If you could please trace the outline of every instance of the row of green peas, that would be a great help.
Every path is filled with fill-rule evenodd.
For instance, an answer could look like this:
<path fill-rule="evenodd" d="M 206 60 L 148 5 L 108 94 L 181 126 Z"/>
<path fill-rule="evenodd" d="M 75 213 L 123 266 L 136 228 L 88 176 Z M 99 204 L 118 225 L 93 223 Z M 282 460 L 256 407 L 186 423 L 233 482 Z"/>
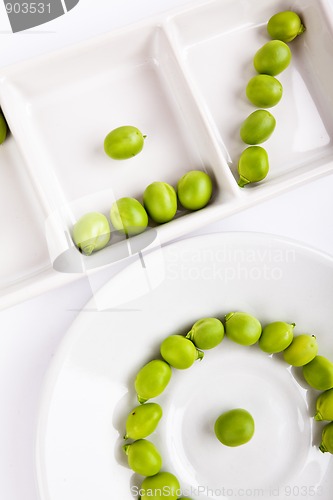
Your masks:
<path fill-rule="evenodd" d="M 212 349 L 221 343 L 225 335 L 231 340 L 241 345 L 250 346 L 257 343 L 262 351 L 268 354 L 282 353 L 285 362 L 292 366 L 301 368 L 305 380 L 310 387 L 323 392 L 317 397 L 315 420 L 331 421 L 323 429 L 321 442 L 319 449 L 323 452 L 333 452 L 333 363 L 325 357 L 318 354 L 318 344 L 315 336 L 310 334 L 294 335 L 295 323 L 276 321 L 268 324 L 263 328 L 259 320 L 251 314 L 237 311 L 226 314 L 223 321 L 214 317 L 203 318 L 195 322 L 190 331 L 185 335 L 177 334 L 171 335 L 164 339 L 160 346 L 161 359 L 153 359 L 140 369 L 135 379 L 135 388 L 139 405 L 127 415 L 125 439 L 132 441 L 122 446 L 128 458 L 128 465 L 133 471 L 145 477 L 141 485 L 140 492 L 140 500 L 164 498 L 160 491 L 168 491 L 168 499 L 177 500 L 181 493 L 179 481 L 171 472 L 162 471 L 162 458 L 155 445 L 145 438 L 155 431 L 162 416 L 162 408 L 157 402 L 146 402 L 160 395 L 165 390 L 172 376 L 172 368 L 181 370 L 190 368 L 196 360 L 204 359 L 204 350 Z"/>
<path fill-rule="evenodd" d="M 251 78 L 246 87 L 246 95 L 250 102 L 259 108 L 270 108 L 276 105 L 282 99 L 283 87 L 279 80 L 274 77 L 281 73 L 289 66 L 291 59 L 291 52 L 288 43 L 304 32 L 305 28 L 298 14 L 292 11 L 282 11 L 271 17 L 267 24 L 267 32 L 273 40 L 266 43 L 254 54 L 253 65 L 258 74 Z M 262 181 L 269 173 L 269 159 L 266 149 L 258 145 L 268 140 L 274 131 L 276 124 L 275 117 L 266 109 L 258 109 L 249 115 L 242 124 L 240 130 L 240 136 L 243 142 L 249 145 L 241 154 L 238 163 L 238 169 L 239 177 L 238 184 L 241 188 L 250 183 Z"/>
<path fill-rule="evenodd" d="M 142 204 L 138 199 L 131 197 L 121 197 L 112 204 L 109 215 L 110 221 L 114 230 L 129 237 L 140 234 L 148 228 L 149 217 L 155 224 L 163 224 L 172 220 L 176 215 L 178 208 L 178 201 L 184 210 L 195 211 L 202 209 L 209 203 L 213 193 L 213 183 L 211 178 L 206 172 L 199 170 L 190 170 L 178 180 L 176 189 L 170 184 L 160 181 L 154 181 L 145 188 L 142 197 Z M 73 241 L 82 254 L 87 256 L 106 247 L 111 239 L 112 230 L 108 218 L 101 212 L 89 212 L 80 217 L 73 227 L 72 232 Z"/>

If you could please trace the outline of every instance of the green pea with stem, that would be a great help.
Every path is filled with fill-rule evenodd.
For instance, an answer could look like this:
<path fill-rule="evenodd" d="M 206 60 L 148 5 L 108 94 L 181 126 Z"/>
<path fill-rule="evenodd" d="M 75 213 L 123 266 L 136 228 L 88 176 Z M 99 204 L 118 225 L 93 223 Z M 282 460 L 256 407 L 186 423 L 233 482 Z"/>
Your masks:
<path fill-rule="evenodd" d="M 319 447 L 320 451 L 324 453 L 327 452 L 333 454 L 333 422 L 328 423 L 330 424 L 325 425 L 325 426 L 322 431 L 322 436 L 321 443 Z"/>
<path fill-rule="evenodd" d="M 161 418 L 163 413 L 161 406 L 157 403 L 151 402 L 153 403 L 148 403 L 142 404 L 138 406 L 131 410 L 127 417 L 126 422 L 126 431 L 124 439 L 131 439 L 136 440 L 144 438 L 148 436 L 153 433 L 156 429 Z"/>
<path fill-rule="evenodd" d="M 303 33 L 306 29 L 301 20 L 300 16 L 294 11 L 286 10 L 287 11 L 282 11 L 275 14 L 270 18 L 267 24 L 267 30 L 272 39 L 279 40 L 287 43 L 290 42 Z"/>
<path fill-rule="evenodd" d="M 207 350 L 215 347 L 221 343 L 224 337 L 224 325 L 218 318 L 208 317 L 199 320 L 194 323 L 190 331 L 187 333 L 186 338 L 190 339 L 195 345 L 199 349 Z"/>
<path fill-rule="evenodd" d="M 88 256 L 97 251 L 105 247 L 109 242 L 111 235 L 110 225 L 105 215 L 97 212 L 91 212 L 80 217 L 73 227 L 72 234 L 74 243 L 83 254 Z"/>
<path fill-rule="evenodd" d="M 110 157 L 117 160 L 122 160 L 132 158 L 142 151 L 145 137 L 137 127 L 127 125 L 125 126 L 117 127 L 107 134 L 104 140 L 104 152 Z"/>
<path fill-rule="evenodd" d="M 170 365 L 163 360 L 158 359 L 154 359 L 142 367 L 139 371 L 135 379 L 135 383 L 134 383 L 139 403 L 143 404 L 150 399 L 159 396 L 164 391 L 170 380 L 172 373 Z"/>
<path fill-rule="evenodd" d="M 285 361 L 291 365 L 299 367 L 304 365 L 308 363 L 317 355 L 318 349 L 318 344 L 315 336 L 307 334 L 301 334 L 294 337 L 291 343 L 283 352 L 283 356 Z"/>
<path fill-rule="evenodd" d="M 262 326 L 258 319 L 251 315 L 247 313 L 243 312 L 231 312 L 225 316 L 225 328 L 226 336 L 235 342 L 244 345 L 252 345 L 256 343 L 259 339 L 262 331 Z"/>
<path fill-rule="evenodd" d="M 248 184 L 262 181 L 267 175 L 269 171 L 269 161 L 267 151 L 263 147 L 259 146 L 250 146 L 241 153 L 238 164 L 238 172 L 239 176 L 238 185 L 242 188 Z"/>
<path fill-rule="evenodd" d="M 285 350 L 291 343 L 293 339 L 293 331 L 296 323 L 288 323 L 280 321 L 276 321 L 269 324 L 264 327 L 261 335 L 259 341 L 259 346 L 264 352 L 272 354 L 281 352 Z"/>
<path fill-rule="evenodd" d="M 158 473 L 162 466 L 162 459 L 160 454 L 155 445 L 151 442 L 145 439 L 141 439 L 133 442 L 133 443 L 124 445 L 123 449 L 127 456 L 128 460 L 128 464 L 131 469 L 135 472 L 141 475 L 146 476 L 152 476 Z"/>
<path fill-rule="evenodd" d="M 172 335 L 168 337 L 161 343 L 160 350 L 162 356 L 165 361 L 175 368 L 180 369 L 186 369 L 193 365 L 194 362 L 198 359 L 203 359 L 204 353 L 195 347 L 193 343 L 182 335 Z"/>

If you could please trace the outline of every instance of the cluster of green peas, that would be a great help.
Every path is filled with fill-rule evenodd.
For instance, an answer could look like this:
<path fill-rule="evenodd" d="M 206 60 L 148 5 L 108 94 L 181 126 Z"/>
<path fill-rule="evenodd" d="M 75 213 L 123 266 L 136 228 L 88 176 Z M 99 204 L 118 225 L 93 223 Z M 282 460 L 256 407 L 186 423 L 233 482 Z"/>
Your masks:
<path fill-rule="evenodd" d="M 310 387 L 323 392 L 317 397 L 315 419 L 319 421 L 324 420 L 331 421 L 323 429 L 321 442 L 319 449 L 323 452 L 333 453 L 333 363 L 323 356 L 318 355 L 318 344 L 315 336 L 310 334 L 293 335 L 295 324 L 282 321 L 271 322 L 263 327 L 257 318 L 245 312 L 238 311 L 225 314 L 223 323 L 219 318 L 203 318 L 195 322 L 190 331 L 185 335 L 177 334 L 171 335 L 164 339 L 160 346 L 161 358 L 151 360 L 140 369 L 136 376 L 134 385 L 139 404 L 127 415 L 125 439 L 132 441 L 122 446 L 127 455 L 129 467 L 135 472 L 145 477 L 140 488 L 141 500 L 159 500 L 164 498 L 163 491 L 168 491 L 168 499 L 177 500 L 180 495 L 180 485 L 176 475 L 162 470 L 162 458 L 155 445 L 145 438 L 155 431 L 162 416 L 162 407 L 157 403 L 147 401 L 160 395 L 168 385 L 172 375 L 172 368 L 181 370 L 190 368 L 196 360 L 201 360 L 204 356 L 204 350 L 212 349 L 221 343 L 225 335 L 231 340 L 241 345 L 250 346 L 257 343 L 262 351 L 271 355 L 281 353 L 285 362 L 295 367 L 301 367 L 304 378 Z M 237 408 L 221 414 L 217 419 L 214 427 L 215 435 L 223 445 L 233 447 L 245 444 L 252 438 L 255 428 L 252 416 L 245 409 Z"/>
<path fill-rule="evenodd" d="M 122 197 L 113 203 L 110 212 L 110 220 L 115 230 L 129 237 L 142 233 L 148 226 L 149 217 L 155 224 L 163 224 L 170 221 L 175 217 L 178 207 L 178 201 L 184 209 L 192 211 L 198 210 L 206 206 L 211 199 L 213 188 L 211 177 L 205 172 L 200 170 L 191 170 L 185 174 L 178 180 L 177 189 L 165 182 L 156 181 L 148 185 L 143 193 L 142 202 L 132 197 Z M 111 229 L 108 219 L 104 214 L 97 212 L 91 212 L 82 216 L 73 226 L 72 236 L 75 244 L 83 254 L 88 255 L 103 248 L 109 243 L 111 236 Z M 136 155 L 142 150 L 145 137 L 135 126 L 122 126 L 111 131 L 104 140 L 104 150 L 111 158 L 119 160 L 131 158 Z"/>
<path fill-rule="evenodd" d="M 271 17 L 267 24 L 267 30 L 272 40 L 263 45 L 255 54 L 253 60 L 254 67 L 258 74 L 251 78 L 246 87 L 246 95 L 250 102 L 260 108 L 270 108 L 276 105 L 281 100 L 283 92 L 282 84 L 275 77 L 289 66 L 291 59 L 291 52 L 287 43 L 292 41 L 305 30 L 300 18 L 294 11 L 282 11 Z M 276 121 L 273 115 L 266 109 L 258 109 L 249 115 L 242 124 L 240 130 L 240 136 L 244 143 L 250 145 L 241 153 L 238 164 L 239 179 L 238 184 L 241 188 L 250 183 L 262 181 L 267 175 L 269 170 L 269 161 L 267 151 L 259 145 L 269 139 L 275 129 Z"/>

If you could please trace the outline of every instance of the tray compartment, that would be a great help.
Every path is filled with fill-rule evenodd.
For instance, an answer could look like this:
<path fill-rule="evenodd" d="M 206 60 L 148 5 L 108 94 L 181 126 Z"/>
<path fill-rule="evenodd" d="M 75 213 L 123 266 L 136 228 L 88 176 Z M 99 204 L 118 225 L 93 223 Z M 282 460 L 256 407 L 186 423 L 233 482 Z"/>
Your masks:
<path fill-rule="evenodd" d="M 196 228 L 196 220 L 202 219 L 202 214 L 179 212 L 176 220 L 152 230 L 151 235 L 139 237 L 131 250 L 124 238 L 115 235 L 107 249 L 87 258 L 78 253 L 71 240 L 71 229 L 75 221 L 86 212 L 99 211 L 108 216 L 112 202 L 123 196 L 132 196 L 141 199 L 145 186 L 158 179 L 175 185 L 182 175 L 192 169 L 206 169 L 213 179 L 215 186 L 212 208 L 228 202 L 234 196 L 235 188 L 224 159 L 212 144 L 210 135 L 178 65 L 173 49 L 160 25 L 148 23 L 100 38 L 94 41 L 14 69 L 2 79 L 1 92 L 7 119 L 19 144 L 37 188 L 46 216 L 46 233 L 52 262 L 58 270 L 72 272 L 97 267 L 126 256 L 142 244 L 146 245 L 157 239 L 161 242 Z M 134 158 L 124 161 L 111 160 L 103 151 L 104 136 L 114 128 L 126 124 L 136 125 L 147 136 L 143 151 Z"/>
<path fill-rule="evenodd" d="M 243 120 L 256 109 L 246 98 L 245 90 L 248 80 L 256 74 L 252 62 L 255 51 L 270 39 L 266 31 L 266 23 L 273 14 L 282 10 L 294 10 L 300 14 L 307 29 L 302 36 L 290 43 L 292 54 L 292 63 L 284 72 L 277 76 L 284 88 L 284 94 L 279 104 L 269 109 L 278 121 L 274 133 L 268 141 L 261 145 L 267 149 L 270 160 L 270 172 L 266 179 L 256 186 L 251 186 L 251 191 L 274 187 L 285 182 L 294 182 L 305 175 L 310 178 L 332 168 L 333 152 L 333 76 L 332 72 L 333 44 L 332 16 L 327 1 L 308 0 L 291 2 L 268 0 L 264 2 L 231 0 L 215 1 L 201 5 L 189 12 L 184 12 L 171 18 L 169 28 L 182 50 L 183 63 L 192 85 L 197 87 L 198 98 L 221 148 L 225 152 L 229 166 L 236 179 L 238 158 L 241 152 L 246 146 L 239 137 L 239 129 Z M 244 195 L 248 195 L 248 189 L 243 191 Z"/>
<path fill-rule="evenodd" d="M 2 189 L 0 205 L 1 246 L 0 285 L 0 309 L 2 300 L 16 285 L 42 273 L 50 264 L 49 256 L 45 237 L 44 224 L 45 220 L 42 208 L 36 198 L 34 190 L 26 171 L 25 165 L 12 136 L 9 136 L 1 146 L 0 157 L 0 170 Z"/>

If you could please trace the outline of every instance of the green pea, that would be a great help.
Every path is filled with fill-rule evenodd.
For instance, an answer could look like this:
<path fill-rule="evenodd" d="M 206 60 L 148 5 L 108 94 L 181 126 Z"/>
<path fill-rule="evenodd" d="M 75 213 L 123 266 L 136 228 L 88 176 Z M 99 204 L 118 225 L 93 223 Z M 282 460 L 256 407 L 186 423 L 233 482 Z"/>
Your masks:
<path fill-rule="evenodd" d="M 140 369 L 135 379 L 135 389 L 137 393 L 138 401 L 142 403 L 146 402 L 148 399 L 156 397 L 162 393 L 170 381 L 172 372 L 169 364 L 162 360 L 156 359 L 149 362 Z"/>
<path fill-rule="evenodd" d="M 322 431 L 322 439 L 319 448 L 323 453 L 328 452 L 332 454 L 333 454 L 333 422 L 331 422 L 325 426 Z"/>
<path fill-rule="evenodd" d="M 276 125 L 276 121 L 274 117 L 271 113 L 266 110 L 256 110 L 247 117 L 242 124 L 240 130 L 240 136 L 243 141 L 247 144 L 254 145 L 262 143 L 266 141 L 270 137 L 274 130 Z"/>
<path fill-rule="evenodd" d="M 134 198 L 128 197 L 123 197 L 116 201 L 112 206 L 110 212 L 110 219 L 115 229 L 129 236 L 138 234 L 144 231 L 148 224 L 148 215 L 141 203 Z"/>
<path fill-rule="evenodd" d="M 318 346 L 317 341 L 315 336 L 313 335 L 302 334 L 294 337 L 292 343 L 284 350 L 283 354 L 284 360 L 288 363 L 293 366 L 302 366 L 310 362 L 317 354 L 318 350 Z"/>
<path fill-rule="evenodd" d="M 143 148 L 145 135 L 144 137 L 138 128 L 131 126 L 121 126 L 108 133 L 104 141 L 104 149 L 107 155 L 114 159 L 122 160 L 123 159 L 127 159 L 136 156 Z"/>
<path fill-rule="evenodd" d="M 231 312 L 225 316 L 225 330 L 227 337 L 234 341 L 242 345 L 251 345 L 255 343 L 259 340 L 262 330 L 261 324 L 258 319 L 251 315 L 247 313 L 243 312 Z"/>
<path fill-rule="evenodd" d="M 140 500 L 176 500 L 180 494 L 180 485 L 178 479 L 172 474 L 168 472 L 160 472 L 153 476 L 145 478 L 142 483 L 140 489 Z"/>
<path fill-rule="evenodd" d="M 317 355 L 310 362 L 303 366 L 303 375 L 306 381 L 309 385 L 315 389 L 320 390 L 327 390 L 333 388 L 333 363 L 325 357 Z"/>
<path fill-rule="evenodd" d="M 277 321 L 269 324 L 264 327 L 261 336 L 259 340 L 259 346 L 264 352 L 271 353 L 278 353 L 285 350 L 291 343 L 293 339 L 293 331 L 296 323 L 289 324 L 285 322 Z"/>
<path fill-rule="evenodd" d="M 290 49 L 287 44 L 282 41 L 278 40 L 271 40 L 262 46 L 256 53 L 254 57 L 253 62 L 255 68 L 258 73 L 263 74 L 274 76 L 279 74 L 283 71 L 289 66 L 291 59 L 291 53 Z"/>
<path fill-rule="evenodd" d="M 173 219 L 177 210 L 177 195 L 175 189 L 171 185 L 164 182 L 152 182 L 145 190 L 143 194 L 143 202 L 146 210 L 151 219 L 158 223 L 164 223 Z"/>
<path fill-rule="evenodd" d="M 269 171 L 269 162 L 268 155 L 266 150 L 260 146 L 250 146 L 241 153 L 238 164 L 238 168 L 239 178 L 238 183 L 239 187 L 243 187 L 248 184 L 251 183 L 259 182 L 264 179 L 267 175 Z"/>
<path fill-rule="evenodd" d="M 233 447 L 239 446 L 245 444 L 250 441 L 254 434 L 255 428 L 254 419 L 248 411 L 238 408 L 226 412 L 220 415 L 216 420 L 214 428 L 215 434 L 219 441 L 226 446 Z"/>
<path fill-rule="evenodd" d="M 277 13 L 270 18 L 267 24 L 267 30 L 272 39 L 281 40 L 285 42 L 290 42 L 305 31 L 305 27 L 302 22 L 298 14 L 292 11 L 284 11 Z"/>
<path fill-rule="evenodd" d="M 5 140 L 7 136 L 8 127 L 5 119 L 1 111 L 0 112 L 0 144 L 2 144 Z"/>
<path fill-rule="evenodd" d="M 74 224 L 72 232 L 73 241 L 83 254 L 88 256 L 92 254 L 92 252 L 100 250 L 108 244 L 111 234 L 109 223 L 107 219 L 103 214 L 96 212 L 92 212 L 84 215 Z"/>
<path fill-rule="evenodd" d="M 123 448 L 128 458 L 128 464 L 131 469 L 135 472 L 144 476 L 152 476 L 158 473 L 162 466 L 162 459 L 160 454 L 154 444 L 149 441 L 145 439 L 140 439 L 130 444 L 124 445 Z"/>
<path fill-rule="evenodd" d="M 191 329 L 185 337 L 189 339 L 194 343 L 197 348 L 205 350 L 213 348 L 220 344 L 223 339 L 224 335 L 224 328 L 223 323 L 219 319 L 215 318 L 203 318 L 194 323 Z"/>
<path fill-rule="evenodd" d="M 160 405 L 156 403 L 147 403 L 136 407 L 131 411 L 127 417 L 126 422 L 126 433 L 123 439 L 132 439 L 136 440 L 144 438 L 154 432 L 159 422 L 162 417 L 162 409 Z"/>
<path fill-rule="evenodd" d="M 251 103 L 258 107 L 263 108 L 269 108 L 275 106 L 281 100 L 283 92 L 283 88 L 280 82 L 273 76 L 268 75 L 264 74 L 259 74 L 251 78 L 248 83 L 246 89 L 246 94 Z"/>
<path fill-rule="evenodd" d="M 192 210 L 197 210 L 206 206 L 211 198 L 213 186 L 210 176 L 205 172 L 197 170 L 193 170 L 188 172 L 179 179 L 177 186 L 177 192 L 180 203 L 185 209 Z"/>
<path fill-rule="evenodd" d="M 314 417 L 315 420 L 318 421 L 326 420 L 333 421 L 333 388 L 331 388 L 322 393 L 317 397 L 316 404 L 316 413 Z"/>
<path fill-rule="evenodd" d="M 185 369 L 189 368 L 193 364 L 195 360 L 203 358 L 203 352 L 199 351 L 191 341 L 180 335 L 171 335 L 164 340 L 160 346 L 160 350 L 161 354 L 165 361 L 175 368 L 180 369 Z"/>

